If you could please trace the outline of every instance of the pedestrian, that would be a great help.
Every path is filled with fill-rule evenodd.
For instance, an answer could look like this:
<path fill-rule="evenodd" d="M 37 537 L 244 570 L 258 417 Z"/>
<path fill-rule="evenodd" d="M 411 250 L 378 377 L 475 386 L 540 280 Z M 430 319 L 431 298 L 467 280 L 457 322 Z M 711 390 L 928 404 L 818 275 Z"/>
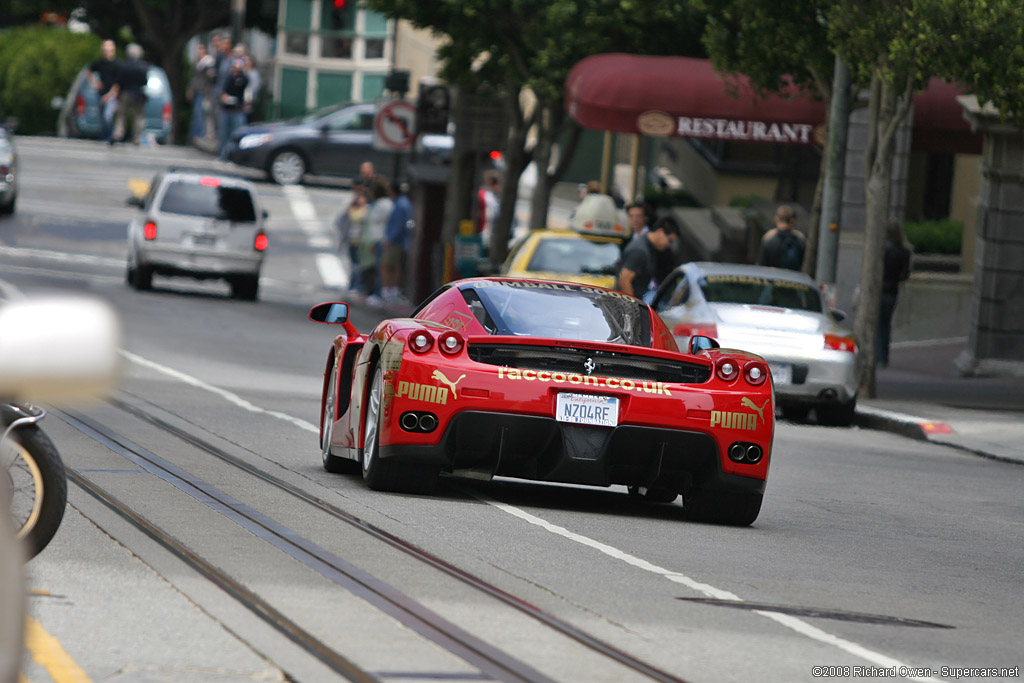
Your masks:
<path fill-rule="evenodd" d="M 900 221 L 892 219 L 888 222 L 884 257 L 880 313 L 878 330 L 876 360 L 878 365 L 883 368 L 888 367 L 892 320 L 897 301 L 900 284 L 910 277 L 911 250 L 905 239 Z"/>
<path fill-rule="evenodd" d="M 221 118 L 220 137 L 218 145 L 218 158 L 223 161 L 227 160 L 226 152 L 228 143 L 232 134 L 236 129 L 246 125 L 245 102 L 248 83 L 248 79 L 243 71 L 245 64 L 244 59 L 237 57 L 231 59 L 230 71 L 220 95 Z"/>
<path fill-rule="evenodd" d="M 193 67 L 193 72 L 186 94 L 187 98 L 192 102 L 192 118 L 190 130 L 190 140 L 204 140 L 208 134 L 208 118 L 207 113 L 210 105 L 209 98 L 216 80 L 215 58 L 207 52 L 206 45 L 200 41 L 196 47 L 196 57 Z"/>
<path fill-rule="evenodd" d="M 230 72 L 230 68 L 232 60 L 232 41 L 229 35 L 223 33 L 214 36 L 213 42 L 215 47 L 215 53 L 216 79 L 211 92 L 211 117 L 214 121 L 215 125 L 213 136 L 218 145 L 222 137 L 221 127 L 223 122 L 221 99 L 221 95 Z"/>
<path fill-rule="evenodd" d="M 654 228 L 633 236 L 623 251 L 615 289 L 649 302 L 656 290 L 656 277 L 659 253 L 671 249 L 678 238 L 678 227 L 674 222 L 666 221 Z"/>
<path fill-rule="evenodd" d="M 246 55 L 243 57 L 245 64 L 245 73 L 249 80 L 246 95 L 246 113 L 247 121 L 251 120 L 254 114 L 259 111 L 262 93 L 262 77 L 251 56 Z"/>
<path fill-rule="evenodd" d="M 794 209 L 788 205 L 782 205 L 777 210 L 775 216 L 775 228 L 766 232 L 762 239 L 758 261 L 758 265 L 762 265 L 799 271 L 802 269 L 806 245 L 806 239 L 802 232 L 796 229 L 796 215 Z"/>
<path fill-rule="evenodd" d="M 380 268 L 381 246 L 384 236 L 387 222 L 393 207 L 390 184 L 384 177 L 377 177 L 371 190 L 371 202 L 360 245 L 360 266 L 362 271 L 364 292 L 367 296 L 366 302 L 372 306 L 379 306 L 383 304 L 380 287 Z"/>
<path fill-rule="evenodd" d="M 100 141 L 107 142 L 111 139 L 118 101 L 116 85 L 119 63 L 116 58 L 116 47 L 114 41 L 109 39 L 103 41 L 101 48 L 103 56 L 89 64 L 90 80 L 99 97 Z"/>
<path fill-rule="evenodd" d="M 405 259 L 413 223 L 412 206 L 408 196 L 408 184 L 401 183 L 397 192 L 392 192 L 393 205 L 385 229 L 384 239 L 382 243 L 381 274 L 382 297 L 386 303 L 396 303 L 401 302 L 402 273 L 404 272 Z"/>
<path fill-rule="evenodd" d="M 118 103 L 114 128 L 109 144 L 120 141 L 124 141 L 126 120 L 132 118 L 132 143 L 138 145 L 146 126 L 145 109 L 146 98 L 145 89 L 148 79 L 148 64 L 142 60 L 143 50 L 141 46 L 133 42 L 126 47 L 127 61 L 122 63 L 117 70 L 116 86 Z"/>
<path fill-rule="evenodd" d="M 339 233 L 339 244 L 342 251 L 348 254 L 350 265 L 350 279 L 349 291 L 357 294 L 362 293 L 362 280 L 360 250 L 364 228 L 367 220 L 368 208 L 368 197 L 366 192 L 361 188 L 354 191 L 350 202 L 338 215 L 335 221 L 335 225 Z"/>
<path fill-rule="evenodd" d="M 499 173 L 493 169 L 484 173 L 482 186 L 477 191 L 477 218 L 476 229 L 481 238 L 484 253 L 489 252 L 493 225 L 500 211 L 501 178 Z"/>
<path fill-rule="evenodd" d="M 353 190 L 360 189 L 369 197 L 377 178 L 374 165 L 372 161 L 365 161 L 360 164 L 358 175 L 353 179 L 352 184 Z"/>

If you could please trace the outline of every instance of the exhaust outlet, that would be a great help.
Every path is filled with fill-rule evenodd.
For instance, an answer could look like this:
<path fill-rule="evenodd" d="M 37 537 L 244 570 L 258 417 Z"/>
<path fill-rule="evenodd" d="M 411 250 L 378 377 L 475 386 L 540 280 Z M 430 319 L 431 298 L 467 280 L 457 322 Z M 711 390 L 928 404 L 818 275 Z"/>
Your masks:
<path fill-rule="evenodd" d="M 744 444 L 737 442 L 730 446 L 728 453 L 730 459 L 736 462 L 743 462 L 746 456 L 746 449 Z"/>
<path fill-rule="evenodd" d="M 418 423 L 419 429 L 424 432 L 429 432 L 434 430 L 438 424 L 438 420 L 436 416 L 430 413 L 424 413 L 419 416 Z"/>
<path fill-rule="evenodd" d="M 755 444 L 747 447 L 745 455 L 747 462 L 754 464 L 760 461 L 763 455 L 761 447 Z"/>
<path fill-rule="evenodd" d="M 402 428 L 407 431 L 416 431 L 419 423 L 419 419 L 415 412 L 407 412 L 402 414 L 399 420 L 399 423 Z"/>

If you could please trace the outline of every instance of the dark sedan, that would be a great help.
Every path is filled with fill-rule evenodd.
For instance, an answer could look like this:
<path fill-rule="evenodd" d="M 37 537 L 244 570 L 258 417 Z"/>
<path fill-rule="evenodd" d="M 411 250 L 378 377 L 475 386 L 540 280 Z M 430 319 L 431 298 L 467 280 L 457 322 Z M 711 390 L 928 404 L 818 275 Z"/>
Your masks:
<path fill-rule="evenodd" d="M 273 181 L 283 185 L 300 183 L 306 174 L 352 178 L 357 176 L 360 164 L 369 160 L 379 169 L 389 169 L 394 160 L 393 152 L 375 149 L 373 145 L 373 126 L 377 108 L 375 103 L 350 103 L 327 108 L 290 121 L 246 126 L 235 131 L 227 147 L 227 158 L 238 165 L 264 170 Z M 420 144 L 424 155 L 436 158 L 433 163 L 443 163 L 449 158 L 453 141 L 450 136 L 433 135 L 421 137 Z"/>

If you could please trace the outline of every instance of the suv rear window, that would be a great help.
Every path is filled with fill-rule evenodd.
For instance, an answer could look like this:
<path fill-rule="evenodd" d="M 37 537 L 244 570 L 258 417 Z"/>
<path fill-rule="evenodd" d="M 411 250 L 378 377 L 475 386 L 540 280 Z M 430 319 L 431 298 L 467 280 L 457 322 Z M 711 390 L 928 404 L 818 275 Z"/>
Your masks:
<path fill-rule="evenodd" d="M 201 184 L 197 182 L 171 181 L 166 188 L 159 210 L 163 212 L 238 222 L 255 222 L 255 210 L 249 190 L 236 187 L 216 186 L 212 184 Z"/>

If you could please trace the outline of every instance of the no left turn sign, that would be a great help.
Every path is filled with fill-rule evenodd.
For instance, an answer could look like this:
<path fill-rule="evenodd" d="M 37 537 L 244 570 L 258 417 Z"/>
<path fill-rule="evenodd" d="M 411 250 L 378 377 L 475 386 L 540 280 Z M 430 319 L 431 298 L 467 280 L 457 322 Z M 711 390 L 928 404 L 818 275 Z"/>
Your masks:
<path fill-rule="evenodd" d="M 391 100 L 380 106 L 374 121 L 374 136 L 373 145 L 375 149 L 386 151 L 409 151 L 412 147 L 414 139 L 416 109 L 412 103 L 402 100 Z"/>

